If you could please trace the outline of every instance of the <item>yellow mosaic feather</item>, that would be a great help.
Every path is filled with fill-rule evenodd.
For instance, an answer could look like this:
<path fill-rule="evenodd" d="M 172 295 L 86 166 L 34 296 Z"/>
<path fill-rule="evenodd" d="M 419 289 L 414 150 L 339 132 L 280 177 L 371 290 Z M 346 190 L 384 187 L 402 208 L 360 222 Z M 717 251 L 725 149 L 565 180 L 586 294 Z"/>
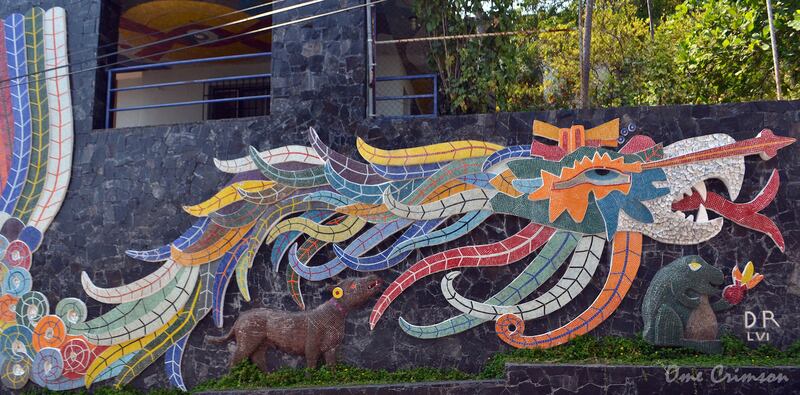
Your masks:
<path fill-rule="evenodd" d="M 242 200 L 241 195 L 237 192 L 237 188 L 249 192 L 257 192 L 272 187 L 276 183 L 272 181 L 251 180 L 234 183 L 222 189 L 209 199 L 196 205 L 183 207 L 184 211 L 194 216 L 199 217 L 205 216 L 221 208 L 236 202 Z"/>
<path fill-rule="evenodd" d="M 298 231 L 308 235 L 312 238 L 327 242 L 336 243 L 344 241 L 348 239 L 360 231 L 367 223 L 363 218 L 352 216 L 348 216 L 345 220 L 338 224 L 334 225 L 323 225 L 306 218 L 295 217 L 283 221 L 274 227 L 270 232 L 266 242 L 268 244 L 272 243 L 276 237 L 282 233 L 293 231 Z"/>
<path fill-rule="evenodd" d="M 357 138 L 357 148 L 361 156 L 370 163 L 378 165 L 397 166 L 423 164 L 442 162 L 485 156 L 503 148 L 503 146 L 487 142 L 472 140 L 466 140 L 434 144 L 425 146 L 393 150 L 385 150 L 370 146 L 363 139 Z"/>

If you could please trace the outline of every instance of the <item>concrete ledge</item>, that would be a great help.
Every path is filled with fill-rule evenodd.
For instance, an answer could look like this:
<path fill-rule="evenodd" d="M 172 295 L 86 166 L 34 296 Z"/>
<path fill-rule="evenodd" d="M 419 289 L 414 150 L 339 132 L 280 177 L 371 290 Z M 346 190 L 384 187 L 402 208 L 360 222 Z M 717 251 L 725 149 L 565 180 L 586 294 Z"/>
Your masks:
<path fill-rule="evenodd" d="M 455 381 L 410 383 L 359 385 L 328 387 L 275 388 L 211 392 L 200 392 L 201 395 L 221 394 L 230 395 L 248 395 L 252 394 L 263 395 L 326 395 L 357 394 L 374 395 L 390 393 L 395 394 L 415 394 L 436 395 L 477 394 L 486 395 L 503 394 L 506 388 L 505 380 L 471 380 L 469 381 Z"/>
<path fill-rule="evenodd" d="M 604 365 L 550 364 L 507 364 L 506 368 L 507 374 L 507 387 L 519 393 L 582 394 L 586 393 L 621 394 L 721 394 L 729 395 L 738 394 L 754 395 L 759 394 L 794 394 L 800 391 L 800 367 L 791 366 L 775 367 L 736 367 L 730 366 L 704 367 Z"/>
<path fill-rule="evenodd" d="M 685 394 L 755 395 L 764 394 L 775 395 L 800 393 L 800 367 L 790 366 L 768 367 L 734 367 L 730 366 L 704 367 L 559 364 L 506 364 L 506 380 L 487 380 L 361 385 L 329 387 L 279 388 L 210 392 L 204 392 L 200 394 L 221 394 L 240 395 L 249 394 L 270 395 L 397 394 L 424 394 L 428 395 L 473 394 L 490 395 L 501 394 Z"/>

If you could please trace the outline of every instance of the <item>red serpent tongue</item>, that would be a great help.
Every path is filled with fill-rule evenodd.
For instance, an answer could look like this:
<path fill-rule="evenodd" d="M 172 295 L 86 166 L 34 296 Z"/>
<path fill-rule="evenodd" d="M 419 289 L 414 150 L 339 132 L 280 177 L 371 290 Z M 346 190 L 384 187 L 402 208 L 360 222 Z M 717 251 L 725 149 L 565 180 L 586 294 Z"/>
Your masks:
<path fill-rule="evenodd" d="M 762 232 L 770 237 L 783 252 L 785 245 L 784 239 L 775 223 L 769 218 L 759 212 L 772 202 L 776 195 L 779 185 L 779 178 L 777 170 L 773 170 L 768 182 L 757 196 L 751 201 L 747 203 L 734 203 L 714 192 L 708 192 L 705 202 L 696 191 L 672 205 L 673 210 L 685 211 L 698 209 L 701 204 L 727 219 L 744 227 Z"/>

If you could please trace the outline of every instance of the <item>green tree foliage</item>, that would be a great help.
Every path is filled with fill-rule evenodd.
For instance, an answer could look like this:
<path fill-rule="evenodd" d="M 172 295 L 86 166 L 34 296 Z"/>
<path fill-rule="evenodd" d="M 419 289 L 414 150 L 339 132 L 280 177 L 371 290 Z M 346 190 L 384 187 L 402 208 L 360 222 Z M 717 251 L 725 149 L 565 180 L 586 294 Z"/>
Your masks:
<path fill-rule="evenodd" d="M 446 104 L 450 113 L 460 113 L 514 110 L 509 105 L 512 97 L 524 96 L 532 100 L 539 96 L 537 91 L 530 92 L 526 82 L 538 80 L 540 65 L 535 52 L 520 44 L 523 39 L 512 37 L 489 37 L 480 39 L 431 41 L 429 63 L 439 73 Z M 530 7 L 515 0 L 431 0 L 415 2 L 415 12 L 429 36 L 438 36 L 513 31 L 526 26 L 523 12 Z"/>
<path fill-rule="evenodd" d="M 596 107 L 649 104 L 712 103 L 775 99 L 775 91 L 769 28 L 764 0 L 655 0 L 651 1 L 656 27 L 655 39 L 650 39 L 645 0 L 597 0 L 594 14 L 590 82 L 591 104 Z M 580 85 L 579 37 L 577 30 L 577 2 L 522 1 L 434 0 L 415 3 L 415 10 L 428 34 L 434 36 L 475 33 L 482 31 L 538 31 L 534 34 L 466 40 L 435 41 L 431 45 L 430 64 L 441 75 L 444 110 L 453 113 L 463 113 L 576 107 Z M 800 2 L 787 0 L 773 1 L 784 96 L 787 100 L 800 97 Z"/>
<path fill-rule="evenodd" d="M 769 27 L 764 1 L 708 0 L 692 0 L 681 3 L 658 29 L 647 71 L 648 94 L 641 98 L 642 102 L 652 104 L 683 103 L 713 103 L 775 99 L 775 89 Z M 798 98 L 798 79 L 800 71 L 800 26 L 792 27 L 790 23 L 798 17 L 798 3 L 791 5 L 786 2 L 778 1 L 773 3 L 783 88 L 788 91 L 788 98 Z"/>

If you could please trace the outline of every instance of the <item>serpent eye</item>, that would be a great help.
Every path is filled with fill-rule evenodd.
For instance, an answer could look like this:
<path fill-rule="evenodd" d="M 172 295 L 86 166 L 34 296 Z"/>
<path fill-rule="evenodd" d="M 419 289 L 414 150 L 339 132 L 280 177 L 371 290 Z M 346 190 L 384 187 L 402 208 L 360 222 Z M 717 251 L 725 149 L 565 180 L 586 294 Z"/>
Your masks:
<path fill-rule="evenodd" d="M 610 186 L 625 185 L 630 183 L 631 177 L 630 175 L 612 169 L 604 168 L 594 168 L 592 169 L 588 169 L 568 180 L 562 181 L 555 184 L 555 189 L 567 189 L 578 185 L 585 184 L 600 186 Z"/>

